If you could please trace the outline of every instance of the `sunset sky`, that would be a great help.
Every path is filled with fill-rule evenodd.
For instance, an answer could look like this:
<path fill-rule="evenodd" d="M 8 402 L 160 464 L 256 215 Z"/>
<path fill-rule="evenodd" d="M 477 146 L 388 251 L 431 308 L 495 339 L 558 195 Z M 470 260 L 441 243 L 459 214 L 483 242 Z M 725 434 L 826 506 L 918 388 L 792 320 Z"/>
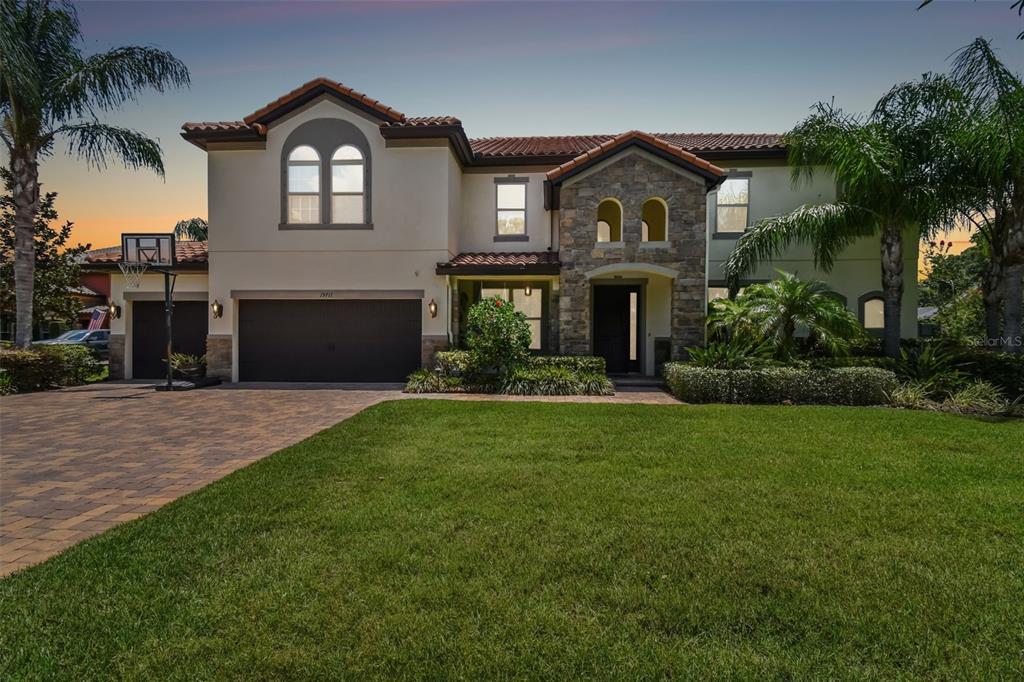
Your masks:
<path fill-rule="evenodd" d="M 41 169 L 45 189 L 59 192 L 57 207 L 63 219 L 75 221 L 75 237 L 96 247 L 116 244 L 122 231 L 170 231 L 177 219 L 206 215 L 206 155 L 178 137 L 184 121 L 239 119 L 315 76 L 330 76 L 409 115 L 458 115 L 470 136 L 529 134 L 615 133 L 626 130 L 763 132 L 784 131 L 801 118 L 815 101 L 832 99 L 849 110 L 866 110 L 889 86 L 931 70 L 945 70 L 950 54 L 979 35 L 991 38 L 1007 65 L 1024 72 L 1024 42 L 1013 39 L 1023 26 L 1005 2 L 938 2 L 918 13 L 915 2 L 517 3 L 432 2 L 351 4 L 318 2 L 78 3 L 87 53 L 129 44 L 154 45 L 171 51 L 190 67 L 191 89 L 147 97 L 106 119 L 138 129 L 160 140 L 165 152 L 166 178 L 112 166 L 101 173 L 58 151 Z"/>

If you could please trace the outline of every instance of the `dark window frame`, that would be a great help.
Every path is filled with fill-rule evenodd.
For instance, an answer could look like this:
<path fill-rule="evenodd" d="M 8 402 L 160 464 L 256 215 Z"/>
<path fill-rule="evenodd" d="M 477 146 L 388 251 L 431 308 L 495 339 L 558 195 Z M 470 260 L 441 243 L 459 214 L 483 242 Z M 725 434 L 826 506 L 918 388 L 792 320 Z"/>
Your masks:
<path fill-rule="evenodd" d="M 714 229 L 712 235 L 712 239 L 737 239 L 744 234 L 749 226 L 750 218 L 750 211 L 752 200 L 752 181 L 753 171 L 748 171 L 731 170 L 727 172 L 726 180 L 733 179 L 745 179 L 747 182 L 747 200 L 746 204 L 721 204 L 718 200 L 718 193 L 716 193 L 715 218 Z M 744 207 L 747 211 L 747 220 L 743 230 L 737 231 L 721 232 L 719 228 L 718 212 L 721 207 L 732 208 Z"/>
<path fill-rule="evenodd" d="M 506 242 L 529 241 L 528 211 L 529 205 L 528 177 L 509 175 L 511 176 L 494 177 L 495 232 L 494 237 L 494 242 Z M 499 226 L 498 215 L 500 211 L 521 211 L 523 215 L 523 232 L 519 234 L 502 234 L 498 233 Z M 503 185 L 521 185 L 523 189 L 523 208 L 502 208 L 499 203 L 499 188 Z"/>

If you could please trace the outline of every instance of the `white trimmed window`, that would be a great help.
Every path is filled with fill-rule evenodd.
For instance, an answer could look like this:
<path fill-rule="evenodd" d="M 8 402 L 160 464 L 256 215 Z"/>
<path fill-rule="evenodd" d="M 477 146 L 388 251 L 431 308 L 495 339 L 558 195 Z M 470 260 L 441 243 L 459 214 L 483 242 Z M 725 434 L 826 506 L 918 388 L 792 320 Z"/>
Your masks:
<path fill-rule="evenodd" d="M 313 147 L 306 145 L 296 147 L 289 155 L 287 163 L 288 224 L 312 224 L 320 222 L 320 157 Z"/>
<path fill-rule="evenodd" d="M 749 214 L 749 177 L 728 177 L 719 188 L 717 195 L 716 232 L 727 234 L 731 233 L 736 234 L 741 233 L 747 229 Z"/>
<path fill-rule="evenodd" d="M 334 152 L 331 161 L 332 180 L 331 187 L 331 202 L 332 222 L 338 224 L 357 224 L 365 222 L 365 198 L 364 194 L 365 162 L 362 152 L 353 145 L 343 145 Z"/>

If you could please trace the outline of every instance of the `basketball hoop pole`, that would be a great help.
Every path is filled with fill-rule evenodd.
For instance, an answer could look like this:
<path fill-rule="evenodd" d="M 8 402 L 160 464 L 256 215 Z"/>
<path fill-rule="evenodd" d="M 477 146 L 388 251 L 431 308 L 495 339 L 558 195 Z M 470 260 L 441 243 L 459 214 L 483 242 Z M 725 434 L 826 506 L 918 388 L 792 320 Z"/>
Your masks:
<path fill-rule="evenodd" d="M 163 270 L 165 295 L 165 307 L 166 335 L 167 339 L 166 346 L 167 376 L 167 391 L 173 390 L 173 370 L 171 362 L 172 350 L 172 325 L 173 309 L 171 272 L 167 270 Z"/>

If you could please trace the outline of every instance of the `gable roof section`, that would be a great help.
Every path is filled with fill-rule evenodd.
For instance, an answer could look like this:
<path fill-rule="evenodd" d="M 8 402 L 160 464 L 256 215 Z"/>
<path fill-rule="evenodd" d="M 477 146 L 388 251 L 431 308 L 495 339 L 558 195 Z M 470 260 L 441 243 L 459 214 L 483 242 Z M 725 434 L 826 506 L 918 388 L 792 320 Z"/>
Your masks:
<path fill-rule="evenodd" d="M 248 125 L 261 124 L 265 125 L 299 107 L 323 95 L 330 95 L 384 122 L 405 121 L 405 115 L 386 105 L 338 82 L 321 77 L 309 82 L 273 101 L 243 119 L 244 123 Z"/>
<path fill-rule="evenodd" d="M 614 139 L 615 135 L 595 134 L 590 135 L 507 137 L 488 137 L 469 140 L 474 155 L 480 159 L 491 159 L 531 157 L 549 161 L 555 159 L 562 163 Z M 654 137 L 697 154 L 719 152 L 785 152 L 781 134 L 767 133 L 739 134 L 733 133 L 651 133 Z"/>
<path fill-rule="evenodd" d="M 630 131 L 621 134 L 587 151 L 549 171 L 546 175 L 547 182 L 557 184 L 591 167 L 595 164 L 628 148 L 635 146 L 652 153 L 704 178 L 709 188 L 718 185 L 725 178 L 725 171 L 690 152 L 651 135 L 640 131 Z"/>

